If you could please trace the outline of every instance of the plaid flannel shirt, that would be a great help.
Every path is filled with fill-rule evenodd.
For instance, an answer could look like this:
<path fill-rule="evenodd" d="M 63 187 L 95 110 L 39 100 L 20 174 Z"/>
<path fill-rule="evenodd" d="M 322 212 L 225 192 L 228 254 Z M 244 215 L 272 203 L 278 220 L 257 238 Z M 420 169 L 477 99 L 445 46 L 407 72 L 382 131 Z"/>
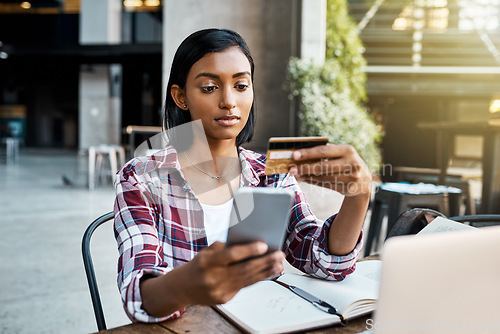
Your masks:
<path fill-rule="evenodd" d="M 152 155 L 133 159 L 119 171 L 115 182 L 116 194 L 114 209 L 115 216 L 114 229 L 119 251 L 118 272 L 118 285 L 126 313 L 132 321 L 151 322 L 158 322 L 179 317 L 184 310 L 179 310 L 165 317 L 159 318 L 148 315 L 143 309 L 139 285 L 142 277 L 153 275 L 164 275 L 174 268 L 192 260 L 200 250 L 207 246 L 207 239 L 205 235 L 202 206 L 182 174 L 175 149 L 170 146 Z M 295 267 L 313 276 L 333 280 L 341 280 L 354 271 L 356 261 L 362 246 L 362 235 L 353 251 L 345 256 L 330 255 L 328 251 L 328 231 L 335 215 L 323 222 L 313 215 L 307 202 L 294 177 L 288 174 L 264 175 L 265 156 L 240 147 L 239 154 L 242 170 L 240 186 L 289 188 L 294 191 L 295 196 L 285 242 L 283 248 L 287 260 Z"/>

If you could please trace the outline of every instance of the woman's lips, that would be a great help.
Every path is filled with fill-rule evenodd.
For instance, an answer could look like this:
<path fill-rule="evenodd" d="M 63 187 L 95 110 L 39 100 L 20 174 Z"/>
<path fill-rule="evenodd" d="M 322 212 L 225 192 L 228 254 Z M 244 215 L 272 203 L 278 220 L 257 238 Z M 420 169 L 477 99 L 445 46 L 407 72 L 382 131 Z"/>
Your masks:
<path fill-rule="evenodd" d="M 231 126 L 235 124 L 239 121 L 240 117 L 236 116 L 223 116 L 216 119 L 215 120 L 217 123 L 223 126 Z"/>

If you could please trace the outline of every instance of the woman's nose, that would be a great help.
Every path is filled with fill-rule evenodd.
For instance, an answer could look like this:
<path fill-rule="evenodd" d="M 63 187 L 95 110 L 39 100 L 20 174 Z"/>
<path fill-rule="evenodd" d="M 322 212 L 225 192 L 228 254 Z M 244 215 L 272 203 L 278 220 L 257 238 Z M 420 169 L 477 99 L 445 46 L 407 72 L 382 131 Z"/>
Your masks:
<path fill-rule="evenodd" d="M 235 93 L 230 90 L 232 89 L 224 89 L 222 92 L 219 104 L 219 108 L 222 109 L 232 110 L 236 105 L 236 99 L 234 94 Z"/>

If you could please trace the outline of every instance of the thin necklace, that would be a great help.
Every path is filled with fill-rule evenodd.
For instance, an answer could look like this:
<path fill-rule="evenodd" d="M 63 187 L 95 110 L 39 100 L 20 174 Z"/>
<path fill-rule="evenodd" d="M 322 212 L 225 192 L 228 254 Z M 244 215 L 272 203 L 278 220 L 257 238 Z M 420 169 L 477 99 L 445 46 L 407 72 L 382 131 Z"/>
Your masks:
<path fill-rule="evenodd" d="M 223 173 L 219 175 L 212 175 L 203 170 L 196 165 L 190 160 L 185 152 L 183 152 L 183 154 L 189 163 L 199 171 L 204 174 L 210 177 L 214 180 L 219 180 L 225 175 L 226 175 L 235 168 L 239 165 L 239 159 L 237 159 L 237 163 L 231 168 L 224 173 Z"/>

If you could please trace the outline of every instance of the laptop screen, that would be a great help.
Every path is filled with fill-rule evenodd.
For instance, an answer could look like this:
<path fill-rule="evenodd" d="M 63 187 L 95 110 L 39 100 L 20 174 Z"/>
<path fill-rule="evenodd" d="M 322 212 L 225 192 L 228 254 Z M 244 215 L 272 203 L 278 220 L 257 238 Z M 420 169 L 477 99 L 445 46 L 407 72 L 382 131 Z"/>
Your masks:
<path fill-rule="evenodd" d="M 395 237 L 388 240 L 384 247 L 382 255 L 382 270 L 379 299 L 373 321 L 367 324 L 377 334 L 395 333 L 399 334 L 410 333 L 500 333 L 500 226 L 425 235 Z"/>

